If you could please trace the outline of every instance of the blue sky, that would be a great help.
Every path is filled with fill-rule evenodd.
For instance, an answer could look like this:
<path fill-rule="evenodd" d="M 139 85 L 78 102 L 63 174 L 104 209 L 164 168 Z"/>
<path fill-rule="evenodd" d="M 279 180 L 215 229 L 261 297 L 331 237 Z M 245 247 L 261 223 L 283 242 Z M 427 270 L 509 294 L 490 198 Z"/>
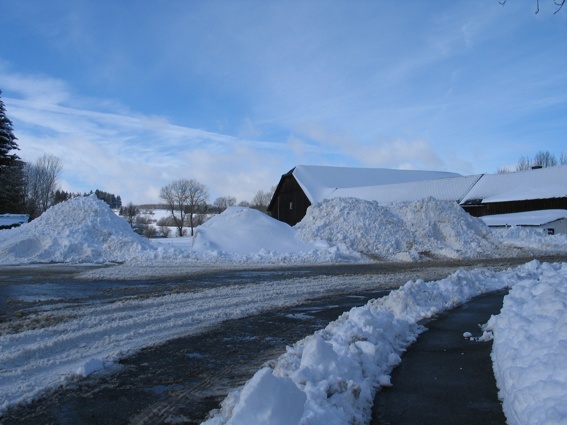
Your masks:
<path fill-rule="evenodd" d="M 0 0 L 0 89 L 24 159 L 30 162 L 47 153 L 63 159 L 62 189 L 74 191 L 106 190 L 134 203 L 158 202 L 160 187 L 179 178 L 193 178 L 208 186 L 212 198 L 229 195 L 249 202 L 257 191 L 276 185 L 280 176 L 298 164 L 437 170 L 468 174 L 494 172 L 501 166 L 514 167 L 520 156 L 548 150 L 557 156 L 567 151 L 567 8 L 554 15 L 553 0 L 540 0 L 540 12 L 535 15 L 536 0 L 509 0 L 504 7 L 496 0 L 469 1 L 461 0 L 301 1 L 67 0 Z"/>

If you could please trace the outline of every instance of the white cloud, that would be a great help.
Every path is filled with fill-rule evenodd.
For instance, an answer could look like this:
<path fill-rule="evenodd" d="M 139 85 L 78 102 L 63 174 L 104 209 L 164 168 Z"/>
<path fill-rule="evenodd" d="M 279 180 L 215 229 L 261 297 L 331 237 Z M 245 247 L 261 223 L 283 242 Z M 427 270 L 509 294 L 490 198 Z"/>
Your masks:
<path fill-rule="evenodd" d="M 15 127 L 20 148 L 20 155 L 24 160 L 33 161 L 45 153 L 56 155 L 63 160 L 62 186 L 68 191 L 81 192 L 97 189 L 105 190 L 122 196 L 123 200 L 137 203 L 158 202 L 159 188 L 175 179 L 194 178 L 209 186 L 212 197 L 227 195 L 234 196 L 241 200 L 250 200 L 256 191 L 268 189 L 277 182 L 281 174 L 280 157 L 287 155 L 287 146 L 281 143 L 248 140 L 171 124 L 166 118 L 140 115 L 128 115 L 73 108 L 37 101 L 38 96 L 31 96 L 32 100 L 3 98 Z"/>

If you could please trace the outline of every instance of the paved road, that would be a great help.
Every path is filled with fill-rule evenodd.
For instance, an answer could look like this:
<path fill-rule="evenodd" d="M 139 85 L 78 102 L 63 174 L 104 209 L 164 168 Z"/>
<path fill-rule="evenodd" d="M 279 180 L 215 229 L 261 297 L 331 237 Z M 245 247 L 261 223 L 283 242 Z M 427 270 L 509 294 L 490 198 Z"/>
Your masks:
<path fill-rule="evenodd" d="M 310 300 L 301 305 L 271 311 L 254 316 L 226 322 L 199 335 L 179 338 L 158 346 L 149 347 L 119 362 L 120 368 L 113 373 L 79 380 L 53 391 L 27 405 L 10 409 L 0 419 L 1 424 L 41 423 L 46 424 L 153 424 L 173 422 L 191 424 L 201 422 L 210 410 L 216 408 L 230 390 L 243 384 L 261 365 L 283 353 L 286 346 L 312 333 L 354 306 L 364 305 L 368 299 L 385 295 L 385 288 L 395 288 L 410 279 L 421 278 L 432 280 L 443 278 L 458 268 L 487 266 L 502 269 L 517 264 L 525 263 L 527 259 L 449 263 L 345 265 L 288 268 L 268 271 L 262 270 L 204 273 L 155 281 L 123 282 L 78 282 L 72 278 L 81 270 L 58 266 L 46 267 L 0 267 L 0 302 L 15 291 L 20 295 L 46 289 L 44 284 L 49 283 L 52 290 L 67 296 L 63 302 L 79 304 L 113 302 L 122 298 L 159 296 L 165 293 L 190 291 L 219 286 L 298 277 L 313 278 L 360 275 L 375 275 L 376 288 L 368 288 L 363 292 L 345 288 L 326 296 Z M 4 302 L 0 316 L 0 331 L 10 332 L 15 323 L 26 319 L 39 309 L 58 308 L 62 302 L 34 297 L 38 300 L 35 305 Z M 549 261 L 567 261 L 558 257 L 545 259 Z"/>
<path fill-rule="evenodd" d="M 463 337 L 463 333 L 470 332 L 479 337 L 480 331 L 478 324 L 486 323 L 492 314 L 499 314 L 505 292 L 498 292 L 481 296 L 464 305 L 442 315 L 427 324 L 428 331 L 422 334 L 403 356 L 403 361 L 392 373 L 392 387 L 383 390 L 377 394 L 374 403 L 372 425 L 441 425 L 445 424 L 474 425 L 502 425 L 506 423 L 497 394 L 497 390 L 490 357 L 492 343 L 471 341 Z"/>

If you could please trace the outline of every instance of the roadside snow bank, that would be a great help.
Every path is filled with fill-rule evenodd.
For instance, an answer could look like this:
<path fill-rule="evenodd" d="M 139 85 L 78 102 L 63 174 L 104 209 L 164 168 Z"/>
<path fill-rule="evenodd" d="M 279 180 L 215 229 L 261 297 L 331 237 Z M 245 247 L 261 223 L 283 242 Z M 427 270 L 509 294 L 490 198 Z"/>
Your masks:
<path fill-rule="evenodd" d="M 351 423 L 369 423 L 373 399 L 378 387 L 390 385 L 390 372 L 401 360 L 402 354 L 424 329 L 418 322 L 445 310 L 453 308 L 478 295 L 512 286 L 518 281 L 546 279 L 551 266 L 534 261 L 515 269 L 499 273 L 484 269 L 469 271 L 460 270 L 445 279 L 433 282 L 411 281 L 383 298 L 370 301 L 366 306 L 352 309 L 320 331 L 298 342 L 269 367 L 263 368 L 242 388 L 231 393 L 205 425 L 263 423 L 268 417 L 271 423 L 302 424 L 323 423 L 329 425 Z M 524 327 L 524 321 L 507 323 L 513 329 Z M 286 418 L 286 412 L 293 412 L 294 419 Z M 282 397 L 271 397 L 278 393 Z"/>
<path fill-rule="evenodd" d="M 367 201 L 354 198 L 336 198 L 321 202 L 310 207 L 305 218 L 295 226 L 303 240 L 310 241 L 321 239 L 334 244 L 343 245 L 350 249 L 380 259 L 394 261 L 415 261 L 430 258 L 443 258 L 462 259 L 494 256 L 500 253 L 500 246 L 497 240 L 493 238 L 490 229 L 481 221 L 471 216 L 454 202 L 437 200 L 430 198 L 415 202 L 408 202 L 386 205 L 382 205 L 375 201 Z"/>
<path fill-rule="evenodd" d="M 567 251 L 567 237 L 561 236 L 545 238 L 540 235 L 528 234 L 515 237 L 498 237 L 481 221 L 470 216 L 455 203 L 433 199 L 382 206 L 375 202 L 351 198 L 339 198 L 328 200 L 310 207 L 305 218 L 293 228 L 256 210 L 242 207 L 232 207 L 197 228 L 195 238 L 154 239 L 150 242 L 133 232 L 127 222 L 113 213 L 105 203 L 93 196 L 75 198 L 53 206 L 37 219 L 18 228 L 0 231 L 0 264 L 20 264 L 58 262 L 73 263 L 101 263 L 124 262 L 133 265 L 170 266 L 207 263 L 211 268 L 220 265 L 257 264 L 306 264 L 366 261 L 370 258 L 386 261 L 417 261 L 431 259 L 463 259 L 536 254 L 563 253 Z"/>
<path fill-rule="evenodd" d="M 79 263 L 96 263 L 121 262 L 141 257 L 146 257 L 157 252 L 146 239 L 134 233 L 127 222 L 112 212 L 108 205 L 94 196 L 78 197 L 58 204 L 50 208 L 36 220 L 17 228 L 0 231 L 0 263 L 9 264 L 62 262 Z"/>
<path fill-rule="evenodd" d="M 505 298 L 501 314 L 491 317 L 484 330 L 493 334 L 493 346 L 492 353 L 493 367 L 508 424 L 512 425 L 525 424 L 567 424 L 567 406 L 566 402 L 567 386 L 567 263 L 557 264 L 544 264 L 530 263 L 526 268 L 526 272 Z"/>

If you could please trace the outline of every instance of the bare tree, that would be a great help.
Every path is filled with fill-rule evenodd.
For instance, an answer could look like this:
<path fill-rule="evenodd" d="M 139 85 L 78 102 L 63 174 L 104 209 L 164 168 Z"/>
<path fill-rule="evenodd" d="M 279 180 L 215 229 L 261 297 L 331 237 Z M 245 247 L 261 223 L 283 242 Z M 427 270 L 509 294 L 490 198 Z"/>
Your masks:
<path fill-rule="evenodd" d="M 194 234 L 194 224 L 195 216 L 207 201 L 209 195 L 206 186 L 194 180 L 181 179 L 173 182 L 163 187 L 160 192 L 160 197 L 165 203 L 173 219 L 178 231 L 178 236 L 183 236 L 183 230 L 188 219 L 192 237 Z"/>
<path fill-rule="evenodd" d="M 525 156 L 521 156 L 518 161 L 518 163 L 516 167 L 516 171 L 522 171 L 530 169 L 531 167 L 530 159 L 529 158 Z"/>
<path fill-rule="evenodd" d="M 135 217 L 139 214 L 139 210 L 137 206 L 136 206 L 131 202 L 129 202 L 122 210 L 122 214 L 126 219 L 131 226 L 133 226 Z"/>
<path fill-rule="evenodd" d="M 31 219 L 36 218 L 48 209 L 52 205 L 54 195 L 57 189 L 58 178 L 62 171 L 63 167 L 61 159 L 52 155 L 43 155 L 34 163 L 26 163 L 24 167 L 25 190 L 26 196 L 26 209 Z"/>
<path fill-rule="evenodd" d="M 224 197 L 219 197 L 214 201 L 213 206 L 215 207 L 221 212 L 225 211 L 228 208 L 232 206 L 236 205 L 236 198 L 231 196 L 222 196 Z"/>
<path fill-rule="evenodd" d="M 563 165 L 567 165 L 567 152 L 563 152 L 560 157 L 560 164 Z"/>
<path fill-rule="evenodd" d="M 275 191 L 275 187 L 273 187 L 268 191 L 259 190 L 254 197 L 251 204 L 253 209 L 257 209 L 263 212 L 266 212 Z"/>
<path fill-rule="evenodd" d="M 548 167 L 552 167 L 557 165 L 557 160 L 555 156 L 548 151 L 539 151 L 534 157 L 532 164 L 532 166 L 545 168 Z"/>
<path fill-rule="evenodd" d="M 567 0 L 553 0 L 554 4 L 557 8 L 554 13 L 555 14 L 556 14 L 561 10 L 564 5 L 566 1 Z M 536 0 L 536 9 L 535 14 L 538 14 L 540 10 L 540 4 L 539 0 Z M 507 0 L 501 0 L 498 2 L 502 5 L 505 5 L 507 2 Z"/>

